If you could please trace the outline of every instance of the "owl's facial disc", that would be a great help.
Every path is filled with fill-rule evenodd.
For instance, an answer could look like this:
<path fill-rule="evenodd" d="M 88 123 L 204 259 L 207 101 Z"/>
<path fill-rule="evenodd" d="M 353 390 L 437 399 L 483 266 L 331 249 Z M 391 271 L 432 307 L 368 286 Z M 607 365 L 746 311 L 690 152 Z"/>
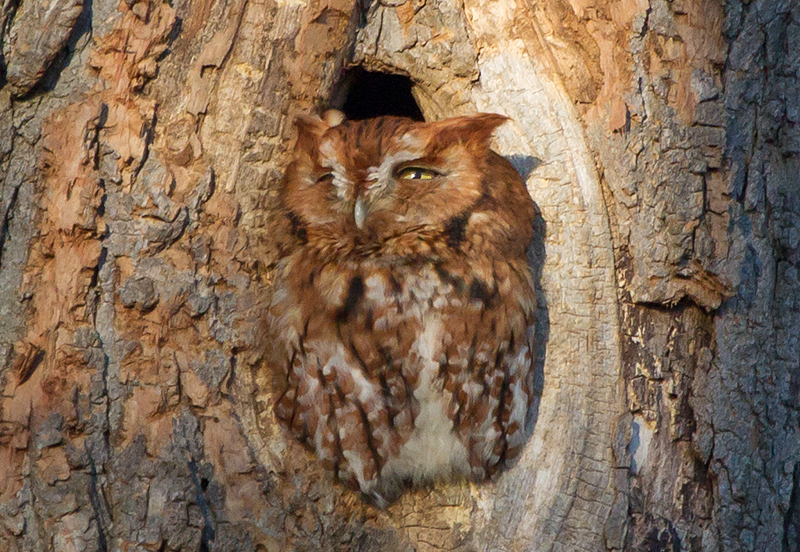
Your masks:
<path fill-rule="evenodd" d="M 410 151 L 402 151 L 385 155 L 378 164 L 368 167 L 364 173 L 363 180 L 355 186 L 355 201 L 353 205 L 353 219 L 358 230 L 364 230 L 366 221 L 372 212 L 381 209 L 380 204 L 392 196 L 403 171 L 406 167 L 411 168 L 411 162 L 422 153 L 419 149 Z M 407 175 L 402 176 L 403 179 L 410 179 L 414 177 L 413 171 L 408 171 Z M 425 171 L 418 167 L 417 171 Z"/>

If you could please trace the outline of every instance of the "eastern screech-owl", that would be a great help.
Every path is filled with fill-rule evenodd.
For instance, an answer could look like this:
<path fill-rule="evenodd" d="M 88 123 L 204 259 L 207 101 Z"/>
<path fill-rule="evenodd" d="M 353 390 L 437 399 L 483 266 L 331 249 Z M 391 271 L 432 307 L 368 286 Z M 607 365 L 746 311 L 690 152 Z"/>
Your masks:
<path fill-rule="evenodd" d="M 524 445 L 526 417 L 532 398 L 532 346 L 536 300 L 525 252 L 533 237 L 534 206 L 515 168 L 488 147 L 491 133 L 508 119 L 500 115 L 481 114 L 428 123 L 390 116 L 331 125 L 316 118 L 300 117 L 295 153 L 282 185 L 281 200 L 294 240 L 280 264 L 268 321 L 274 340 L 270 363 L 286 387 L 275 403 L 276 418 L 297 438 L 308 446 L 338 479 L 382 507 L 396 499 L 406 485 L 461 475 L 476 481 L 485 479 L 516 458 Z"/>

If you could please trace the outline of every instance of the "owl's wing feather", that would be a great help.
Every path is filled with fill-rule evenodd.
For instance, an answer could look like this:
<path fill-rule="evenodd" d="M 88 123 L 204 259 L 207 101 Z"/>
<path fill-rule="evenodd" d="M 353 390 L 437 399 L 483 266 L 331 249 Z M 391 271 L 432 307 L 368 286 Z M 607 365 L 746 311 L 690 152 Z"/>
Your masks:
<path fill-rule="evenodd" d="M 529 293 L 522 292 L 523 299 L 532 296 L 532 286 L 529 278 L 502 264 L 491 270 L 492 276 L 489 280 L 472 281 L 468 286 L 469 294 L 450 303 L 448 315 L 452 320 L 449 341 L 440 373 L 446 390 L 451 394 L 454 427 L 470 453 L 469 459 L 473 478 L 480 479 L 492 475 L 501 467 L 513 461 L 520 451 L 524 436 L 526 413 L 532 401 L 528 375 L 531 368 L 531 355 L 533 330 L 530 323 L 535 302 L 527 300 L 521 305 L 513 296 L 528 288 Z M 451 279 L 461 277 L 451 274 Z"/>

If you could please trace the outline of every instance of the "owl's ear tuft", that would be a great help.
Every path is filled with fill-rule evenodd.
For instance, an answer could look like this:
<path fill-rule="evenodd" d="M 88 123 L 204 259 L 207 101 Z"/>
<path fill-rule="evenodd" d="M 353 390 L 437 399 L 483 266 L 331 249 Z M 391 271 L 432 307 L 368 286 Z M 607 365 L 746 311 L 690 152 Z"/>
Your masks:
<path fill-rule="evenodd" d="M 449 137 L 452 141 L 457 142 L 469 143 L 482 146 L 487 146 L 492 134 L 496 128 L 510 120 L 509 118 L 503 115 L 488 113 L 479 113 L 477 114 L 452 118 L 434 124 L 440 125 L 440 131 Z"/>
<path fill-rule="evenodd" d="M 297 116 L 294 123 L 297 130 L 298 136 L 296 146 L 296 150 L 308 152 L 314 151 L 318 146 L 320 138 L 330 126 L 330 125 L 316 115 L 304 115 L 302 114 Z"/>
<path fill-rule="evenodd" d="M 322 119 L 331 127 L 338 126 L 345 120 L 346 116 L 342 111 L 335 109 L 330 109 L 323 112 Z"/>

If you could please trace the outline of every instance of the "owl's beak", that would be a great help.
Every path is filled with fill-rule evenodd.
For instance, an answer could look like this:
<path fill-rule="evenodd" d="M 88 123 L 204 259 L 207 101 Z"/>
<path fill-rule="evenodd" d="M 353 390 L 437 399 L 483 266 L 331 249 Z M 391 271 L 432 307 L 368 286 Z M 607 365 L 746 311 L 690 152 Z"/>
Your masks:
<path fill-rule="evenodd" d="M 363 229 L 363 225 L 367 214 L 367 209 L 365 204 L 361 197 L 357 197 L 354 208 L 354 217 L 355 223 L 358 229 Z"/>

